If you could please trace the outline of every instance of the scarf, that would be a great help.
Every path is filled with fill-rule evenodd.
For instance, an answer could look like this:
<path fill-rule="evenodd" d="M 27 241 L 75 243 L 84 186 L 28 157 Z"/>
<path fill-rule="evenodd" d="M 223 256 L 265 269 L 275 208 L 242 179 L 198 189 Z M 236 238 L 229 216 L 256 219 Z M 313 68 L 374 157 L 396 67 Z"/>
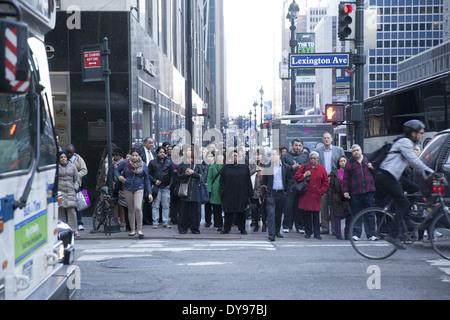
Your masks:
<path fill-rule="evenodd" d="M 132 174 L 134 175 L 138 175 L 142 173 L 143 171 L 143 163 L 142 159 L 138 158 L 140 159 L 136 162 L 134 162 L 130 160 L 127 161 L 127 166 Z"/>

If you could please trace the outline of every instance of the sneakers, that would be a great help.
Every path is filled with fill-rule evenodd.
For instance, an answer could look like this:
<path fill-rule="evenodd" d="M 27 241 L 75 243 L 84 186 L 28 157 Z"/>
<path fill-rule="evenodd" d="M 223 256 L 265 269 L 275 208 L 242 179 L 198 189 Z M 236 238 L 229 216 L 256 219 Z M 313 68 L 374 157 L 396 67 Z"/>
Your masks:
<path fill-rule="evenodd" d="M 79 225 L 78 226 L 78 230 L 81 231 L 85 230 L 84 226 L 81 224 Z"/>
<path fill-rule="evenodd" d="M 361 239 L 357 236 L 352 236 L 353 241 L 358 241 Z"/>
<path fill-rule="evenodd" d="M 379 238 L 375 236 L 371 236 L 371 237 L 367 239 L 370 241 L 378 241 L 379 239 Z"/>
<path fill-rule="evenodd" d="M 406 246 L 404 246 L 401 242 L 399 238 L 394 238 L 388 235 L 389 236 L 386 236 L 385 240 L 393 245 L 394 245 L 395 248 L 399 250 L 406 250 Z"/>
<path fill-rule="evenodd" d="M 75 238 L 80 238 L 80 233 L 77 231 L 75 231 Z"/>

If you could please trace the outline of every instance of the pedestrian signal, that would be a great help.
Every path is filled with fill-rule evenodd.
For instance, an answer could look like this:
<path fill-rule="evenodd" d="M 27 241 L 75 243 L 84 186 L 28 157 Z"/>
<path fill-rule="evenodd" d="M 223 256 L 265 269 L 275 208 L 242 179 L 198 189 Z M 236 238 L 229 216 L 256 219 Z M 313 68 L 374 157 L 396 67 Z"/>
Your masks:
<path fill-rule="evenodd" d="M 344 105 L 334 104 L 327 104 L 325 107 L 325 122 L 332 123 L 341 123 L 345 121 L 345 107 Z"/>

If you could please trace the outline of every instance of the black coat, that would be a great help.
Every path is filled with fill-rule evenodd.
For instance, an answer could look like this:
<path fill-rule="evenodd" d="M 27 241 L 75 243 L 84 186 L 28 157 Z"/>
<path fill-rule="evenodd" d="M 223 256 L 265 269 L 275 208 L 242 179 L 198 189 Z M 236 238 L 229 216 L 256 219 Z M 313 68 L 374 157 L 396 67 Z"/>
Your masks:
<path fill-rule="evenodd" d="M 336 216 L 343 217 L 350 214 L 350 209 L 349 200 L 344 198 L 341 185 L 341 181 L 339 177 L 336 169 L 331 172 L 329 179 L 329 187 L 327 191 L 328 195 L 328 203 L 331 207 L 332 213 Z"/>
<path fill-rule="evenodd" d="M 223 211 L 226 213 L 243 212 L 249 203 L 249 199 L 253 197 L 253 189 L 250 176 L 249 165 L 241 164 L 236 165 L 232 164 L 228 164 L 223 167 L 220 178 L 220 189 L 222 200 Z"/>
<path fill-rule="evenodd" d="M 171 187 L 173 182 L 173 178 L 172 178 L 174 167 L 172 161 L 166 157 L 162 162 L 157 158 L 156 158 L 150 162 L 148 169 L 149 173 L 149 177 L 152 184 L 152 190 L 156 186 L 156 190 L 160 188 L 164 189 L 169 186 Z M 161 181 L 161 185 L 157 186 L 155 184 L 157 180 Z"/>
<path fill-rule="evenodd" d="M 180 197 L 180 201 L 200 202 L 200 196 L 199 183 L 201 182 L 203 170 L 203 165 L 199 164 L 195 164 L 191 163 L 190 164 L 182 163 L 177 166 L 177 176 L 180 184 L 183 183 L 189 182 L 188 193 L 187 197 Z M 195 171 L 192 175 L 186 175 L 185 172 L 189 167 Z"/>

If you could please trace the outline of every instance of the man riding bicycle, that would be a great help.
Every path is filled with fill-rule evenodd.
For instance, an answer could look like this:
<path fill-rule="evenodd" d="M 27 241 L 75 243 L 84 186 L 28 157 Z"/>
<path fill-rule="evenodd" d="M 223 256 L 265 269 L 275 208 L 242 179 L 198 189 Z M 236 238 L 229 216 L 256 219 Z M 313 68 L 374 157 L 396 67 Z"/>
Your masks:
<path fill-rule="evenodd" d="M 425 165 L 414 153 L 414 145 L 418 143 L 423 137 L 425 130 L 425 124 L 418 120 L 410 120 L 403 125 L 404 135 L 396 140 L 393 144 L 388 154 L 380 166 L 380 170 L 376 171 L 375 178 L 376 188 L 382 189 L 382 191 L 391 196 L 396 206 L 396 212 L 393 225 L 385 239 L 392 244 L 398 249 L 405 250 L 406 248 L 400 241 L 399 236 L 402 220 L 404 219 L 408 228 L 415 228 L 417 224 L 410 219 L 410 213 L 411 209 L 410 202 L 405 195 L 400 180 L 405 169 L 408 165 L 412 168 L 417 170 L 422 173 L 427 178 L 435 172 Z"/>

